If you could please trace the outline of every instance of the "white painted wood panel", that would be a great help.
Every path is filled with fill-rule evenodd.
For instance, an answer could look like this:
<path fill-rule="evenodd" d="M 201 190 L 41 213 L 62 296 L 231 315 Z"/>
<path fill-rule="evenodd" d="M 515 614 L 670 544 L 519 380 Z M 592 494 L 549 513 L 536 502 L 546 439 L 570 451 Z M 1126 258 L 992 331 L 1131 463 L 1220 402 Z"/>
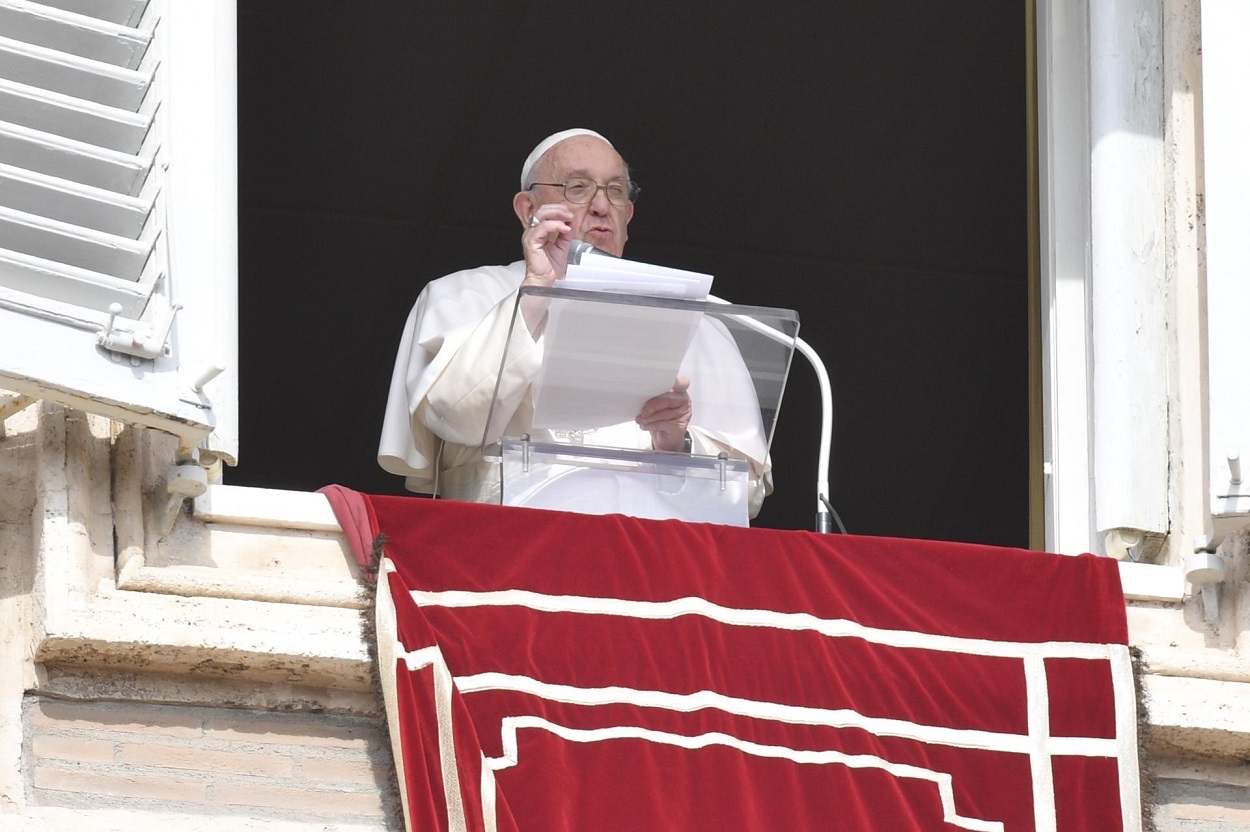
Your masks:
<path fill-rule="evenodd" d="M 136 113 L 0 78 L 0 121 L 123 153 L 138 154 L 152 124 L 153 112 L 146 106 Z"/>
<path fill-rule="evenodd" d="M 149 45 L 151 34 L 143 30 L 25 0 L 0 0 L 0 31 L 17 40 L 128 69 L 138 68 Z"/>
<path fill-rule="evenodd" d="M 0 205 L 39 216 L 135 240 L 142 233 L 153 206 L 152 198 L 131 197 L 71 181 L 0 163 Z"/>
<path fill-rule="evenodd" d="M 1250 522 L 1250 376 L 1247 372 L 1246 328 L 1250 317 L 1250 152 L 1246 151 L 1250 129 L 1250 114 L 1247 110 L 1247 81 L 1250 77 L 1250 5 L 1241 0 L 1205 0 L 1202 13 L 1204 191 L 1206 196 L 1206 245 L 1208 356 L 1210 408 L 1209 421 L 1211 514 Z M 1233 457 L 1240 461 L 1241 482 L 1236 482 L 1228 458 Z"/>
<path fill-rule="evenodd" d="M 43 5 L 94 17 L 121 25 L 130 26 L 137 26 L 142 18 L 146 9 L 149 4 L 149 0 L 42 0 Z"/>

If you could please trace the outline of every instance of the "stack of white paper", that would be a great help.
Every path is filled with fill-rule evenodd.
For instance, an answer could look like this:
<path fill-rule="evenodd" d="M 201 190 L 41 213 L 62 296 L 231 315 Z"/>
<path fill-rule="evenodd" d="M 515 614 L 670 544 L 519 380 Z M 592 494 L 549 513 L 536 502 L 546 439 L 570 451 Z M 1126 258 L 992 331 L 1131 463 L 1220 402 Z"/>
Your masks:
<path fill-rule="evenodd" d="M 594 429 L 632 421 L 648 399 L 670 390 L 702 318 L 702 312 L 565 299 L 552 299 L 545 328 L 543 365 L 533 386 L 534 427 L 545 429 Z M 698 300 L 706 298 L 713 279 L 710 275 L 601 256 L 587 257 L 581 265 L 569 267 L 566 278 L 555 285 L 564 288 Z"/>
<path fill-rule="evenodd" d="M 556 282 L 556 287 L 680 298 L 691 300 L 704 300 L 709 292 L 713 279 L 712 275 L 599 255 L 588 255 L 577 265 L 569 265 L 565 278 Z"/>

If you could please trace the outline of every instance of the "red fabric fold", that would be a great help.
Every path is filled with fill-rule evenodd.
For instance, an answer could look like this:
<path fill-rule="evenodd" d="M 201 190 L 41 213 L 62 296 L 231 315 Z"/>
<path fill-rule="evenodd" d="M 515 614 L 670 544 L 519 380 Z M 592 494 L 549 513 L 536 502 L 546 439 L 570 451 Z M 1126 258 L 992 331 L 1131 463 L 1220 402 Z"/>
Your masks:
<path fill-rule="evenodd" d="M 377 534 L 376 520 L 372 516 L 370 503 L 362 493 L 336 484 L 331 484 L 318 489 L 318 493 L 324 494 L 329 502 L 333 512 L 347 539 L 354 556 L 368 580 L 372 581 L 376 579 L 376 565 L 373 561 L 373 544 Z"/>

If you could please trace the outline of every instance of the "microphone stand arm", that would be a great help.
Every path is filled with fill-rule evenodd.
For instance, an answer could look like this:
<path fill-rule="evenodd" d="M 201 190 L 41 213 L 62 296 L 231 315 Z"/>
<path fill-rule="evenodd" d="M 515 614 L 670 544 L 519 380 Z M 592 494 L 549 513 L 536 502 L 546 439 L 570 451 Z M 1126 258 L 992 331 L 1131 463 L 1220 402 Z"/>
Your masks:
<path fill-rule="evenodd" d="M 815 372 L 820 390 L 822 418 L 816 490 L 817 504 L 816 508 L 815 531 L 819 533 L 830 533 L 833 529 L 831 505 L 829 499 L 829 481 L 833 412 L 832 390 L 827 371 L 823 362 L 813 348 L 796 335 L 793 339 L 795 349 L 807 359 Z M 792 339 L 777 330 L 750 317 L 734 315 L 736 321 L 777 342 L 787 343 Z M 707 301 L 729 306 L 729 301 L 708 294 Z"/>

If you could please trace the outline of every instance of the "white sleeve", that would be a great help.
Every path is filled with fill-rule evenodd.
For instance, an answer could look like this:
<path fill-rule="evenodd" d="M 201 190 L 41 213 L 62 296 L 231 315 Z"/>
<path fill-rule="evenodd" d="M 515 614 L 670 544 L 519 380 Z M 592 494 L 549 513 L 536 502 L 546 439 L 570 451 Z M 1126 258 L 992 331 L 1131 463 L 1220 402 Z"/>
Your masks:
<path fill-rule="evenodd" d="M 513 292 L 495 305 L 448 358 L 440 374 L 428 388 L 416 411 L 416 417 L 432 432 L 445 440 L 465 445 L 478 444 L 483 440 L 488 417 L 495 402 L 494 422 L 499 429 L 503 429 L 517 408 L 541 366 L 542 349 L 521 321 L 512 327 L 517 294 Z M 507 350 L 507 365 L 501 368 L 505 345 Z"/>
<path fill-rule="evenodd" d="M 498 370 L 503 340 L 497 333 L 500 325 L 505 333 L 523 271 L 518 262 L 510 266 L 488 267 L 460 272 L 431 282 L 423 289 L 407 319 L 396 356 L 378 451 L 379 466 L 391 473 L 408 478 L 409 489 L 423 491 L 434 483 L 434 467 L 442 440 L 474 445 L 481 441 L 485 420 L 484 411 L 472 425 L 474 398 L 463 391 L 485 387 L 489 396 L 494 395 L 493 379 Z M 432 391 L 437 402 L 431 417 L 429 402 Z"/>

